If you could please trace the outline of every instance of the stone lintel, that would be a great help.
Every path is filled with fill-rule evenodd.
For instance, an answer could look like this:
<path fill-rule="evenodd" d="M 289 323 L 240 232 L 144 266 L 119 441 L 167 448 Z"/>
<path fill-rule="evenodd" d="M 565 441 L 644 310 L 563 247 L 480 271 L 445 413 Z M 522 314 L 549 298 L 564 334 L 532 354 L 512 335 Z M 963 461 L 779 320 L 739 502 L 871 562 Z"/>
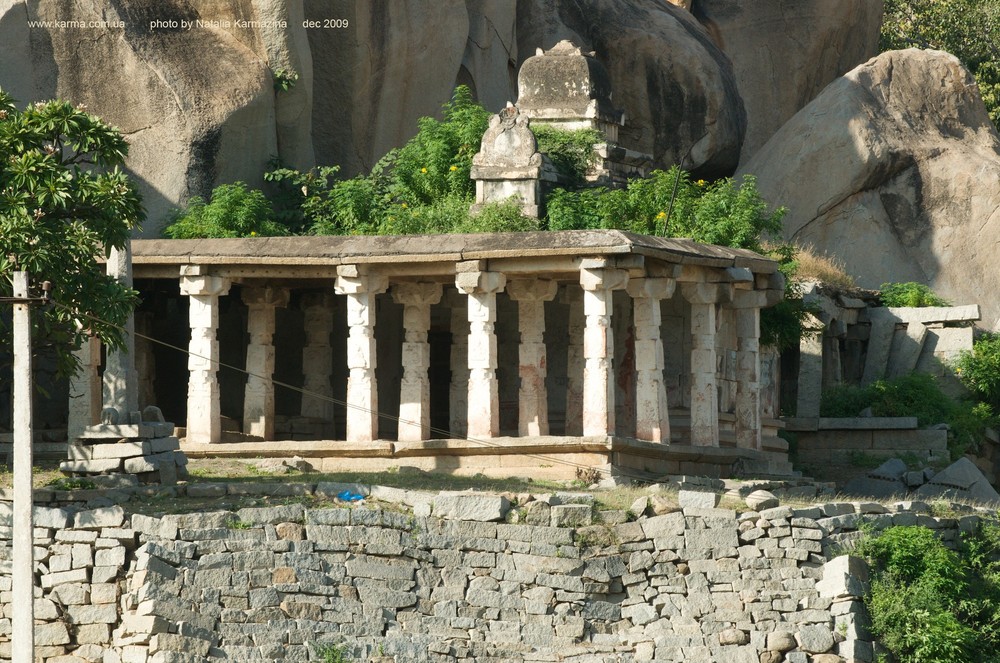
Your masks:
<path fill-rule="evenodd" d="M 509 281 L 506 289 L 510 298 L 515 301 L 526 301 L 530 302 L 539 301 L 550 301 L 554 299 L 558 290 L 558 282 L 548 279 L 520 279 Z"/>
<path fill-rule="evenodd" d="M 580 273 L 580 282 L 583 289 L 587 291 L 606 290 L 617 290 L 624 289 L 628 283 L 629 275 L 627 271 L 619 269 L 603 268 L 581 268 Z"/>
<path fill-rule="evenodd" d="M 180 289 L 182 294 L 190 296 L 222 296 L 228 293 L 231 285 L 231 280 L 223 277 L 203 275 L 196 276 L 182 276 L 180 280 Z"/>
<path fill-rule="evenodd" d="M 443 289 L 441 284 L 430 282 L 408 282 L 392 284 L 391 293 L 394 302 L 401 305 L 428 306 L 439 303 L 442 296 Z"/>
<path fill-rule="evenodd" d="M 343 295 L 351 295 L 365 293 L 377 294 L 385 291 L 388 287 L 388 278 L 383 274 L 377 273 L 367 265 L 342 265 L 337 268 L 338 275 L 335 284 L 335 293 Z"/>
<path fill-rule="evenodd" d="M 179 274 L 181 277 L 206 276 L 209 272 L 209 267 L 206 265 L 181 265 L 179 268 Z"/>
<path fill-rule="evenodd" d="M 733 299 L 730 303 L 730 307 L 735 309 L 752 308 L 765 308 L 770 305 L 767 291 L 753 290 L 745 291 L 739 290 L 734 293 Z"/>
<path fill-rule="evenodd" d="M 456 273 L 456 278 L 455 282 L 456 288 L 467 295 L 496 293 L 502 291 L 506 284 L 506 277 L 503 273 L 483 271 L 465 271 Z"/>
<path fill-rule="evenodd" d="M 744 267 L 730 267 L 725 269 L 728 280 L 734 283 L 748 283 L 752 284 L 754 280 L 753 272 L 749 269 Z"/>
<path fill-rule="evenodd" d="M 284 288 L 264 287 L 250 287 L 242 289 L 242 301 L 248 306 L 259 306 L 284 308 L 288 306 L 289 300 L 289 290 Z"/>
<path fill-rule="evenodd" d="M 455 273 L 472 272 L 476 272 L 487 271 L 487 260 L 468 260 L 455 263 Z"/>
<path fill-rule="evenodd" d="M 674 293 L 676 286 L 676 281 L 669 278 L 647 278 L 632 279 L 628 282 L 626 289 L 629 295 L 633 298 L 649 298 L 662 300 L 670 298 Z"/>
<path fill-rule="evenodd" d="M 733 289 L 731 284 L 711 283 L 702 282 L 700 283 L 681 283 L 681 290 L 682 294 L 686 300 L 693 304 L 713 304 L 731 301 Z"/>

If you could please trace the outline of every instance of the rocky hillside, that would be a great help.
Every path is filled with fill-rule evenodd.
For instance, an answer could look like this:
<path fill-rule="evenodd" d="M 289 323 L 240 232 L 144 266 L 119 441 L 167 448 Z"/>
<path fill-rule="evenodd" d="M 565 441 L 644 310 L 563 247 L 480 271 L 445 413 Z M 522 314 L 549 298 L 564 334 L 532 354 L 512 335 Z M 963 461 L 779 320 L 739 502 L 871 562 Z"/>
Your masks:
<path fill-rule="evenodd" d="M 296 168 L 338 163 L 349 175 L 364 169 L 415 133 L 417 117 L 435 114 L 457 84 L 468 84 L 487 108 L 497 109 L 516 97 L 516 72 L 526 58 L 567 38 L 594 50 L 610 71 L 615 104 L 627 113 L 620 143 L 651 155 L 662 167 L 681 161 L 701 178 L 753 172 L 768 200 L 788 207 L 787 235 L 840 256 L 862 286 L 877 286 L 884 280 L 921 280 L 956 302 L 980 301 L 987 326 L 1000 316 L 1000 302 L 986 301 L 998 276 L 984 276 L 1000 222 L 1000 142 L 967 72 L 951 56 L 927 51 L 896 52 L 876 57 L 882 0 L 782 0 L 754 4 L 730 0 L 428 0 L 198 0 L 64 2 L 0 0 L 0 86 L 25 103 L 57 96 L 81 103 L 123 129 L 132 144 L 130 167 L 143 184 L 149 216 L 144 235 L 157 236 L 169 209 L 237 178 L 256 185 L 273 156 Z"/>

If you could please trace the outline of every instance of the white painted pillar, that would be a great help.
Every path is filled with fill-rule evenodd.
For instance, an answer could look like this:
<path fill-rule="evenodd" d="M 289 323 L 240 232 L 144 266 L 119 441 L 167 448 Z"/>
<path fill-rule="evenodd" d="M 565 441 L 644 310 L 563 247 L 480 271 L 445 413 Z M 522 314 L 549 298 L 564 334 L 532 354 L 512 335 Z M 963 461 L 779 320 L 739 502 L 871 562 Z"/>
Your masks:
<path fill-rule="evenodd" d="M 629 281 L 627 290 L 633 300 L 633 314 L 635 334 L 636 404 L 636 437 L 643 440 L 670 443 L 670 432 L 666 388 L 662 377 L 665 365 L 663 345 L 661 337 L 661 301 L 670 297 L 675 289 L 675 280 L 667 278 L 642 278 Z"/>
<path fill-rule="evenodd" d="M 13 663 L 34 663 L 34 605 L 35 571 L 33 540 L 34 520 L 32 476 L 33 460 L 33 410 L 31 316 L 31 303 L 14 303 L 11 322 L 13 349 L 13 481 L 11 613 L 12 659 Z M 24 271 L 15 271 L 12 276 L 12 297 L 24 299 L 29 297 L 29 274 Z"/>
<path fill-rule="evenodd" d="M 511 299 L 518 302 L 518 319 L 520 336 L 519 353 L 519 436 L 540 436 L 549 434 L 548 407 L 546 384 L 546 347 L 544 341 L 545 323 L 544 302 L 553 300 L 558 290 L 557 282 L 547 279 L 513 280 L 507 284 L 507 291 Z"/>
<path fill-rule="evenodd" d="M 759 346 L 760 324 L 760 308 L 766 304 L 763 291 L 737 291 L 733 304 L 736 311 L 737 347 L 736 438 L 738 447 L 757 450 L 762 450 L 761 429 L 760 360 Z"/>
<path fill-rule="evenodd" d="M 431 320 L 431 306 L 440 302 L 443 287 L 437 283 L 400 283 L 393 286 L 391 292 L 394 302 L 403 305 L 403 321 L 405 337 L 402 349 L 403 376 L 400 387 L 400 403 L 398 437 L 399 441 L 414 441 L 430 439 L 430 346 L 428 342 L 428 332 Z"/>
<path fill-rule="evenodd" d="M 691 389 L 690 404 L 691 444 L 699 446 L 719 446 L 718 394 L 716 338 L 716 303 L 720 298 L 720 290 L 731 286 L 715 283 L 682 283 L 682 294 L 690 303 L 691 325 Z"/>
<path fill-rule="evenodd" d="M 378 439 L 378 402 L 376 372 L 376 342 L 375 338 L 376 310 L 376 295 L 386 290 L 388 284 L 386 276 L 369 273 L 363 266 L 343 265 L 338 268 L 336 287 L 337 294 L 347 295 L 347 321 L 349 328 L 347 343 L 347 362 L 349 373 L 347 389 L 346 434 L 347 442 L 370 442 Z"/>
<path fill-rule="evenodd" d="M 451 291 L 447 297 L 451 308 L 451 319 L 450 323 L 451 339 L 450 369 L 451 375 L 449 406 L 449 423 L 450 435 L 455 438 L 464 438 L 467 433 L 468 389 L 468 346 L 469 330 L 467 298 L 459 291 Z"/>
<path fill-rule="evenodd" d="M 83 432 L 86 427 L 99 423 L 102 406 L 102 382 L 98 371 L 101 359 L 101 343 L 95 336 L 88 336 L 83 339 L 80 349 L 73 351 L 80 365 L 78 371 L 69 378 L 69 402 L 67 428 L 67 439 L 72 445 Z"/>
<path fill-rule="evenodd" d="M 333 302 L 330 292 L 308 292 L 301 297 L 301 307 L 303 311 L 303 330 L 306 337 L 302 352 L 303 392 L 299 411 L 302 416 L 330 421 L 334 420 L 334 405 L 332 401 L 333 392 L 330 380 L 332 365 L 332 352 L 330 341 L 333 323 Z"/>
<path fill-rule="evenodd" d="M 611 321 L 613 291 L 623 289 L 628 281 L 628 273 L 623 270 L 604 268 L 582 268 L 579 280 L 583 289 L 583 305 L 585 318 L 584 341 L 584 370 L 582 432 L 584 436 L 607 436 L 616 434 L 615 418 L 614 375 L 614 345 Z"/>
<path fill-rule="evenodd" d="M 103 378 L 103 403 L 105 408 L 115 408 L 126 417 L 130 414 L 139 410 L 138 397 L 138 375 L 135 364 L 134 316 L 130 313 L 124 325 L 124 347 L 117 350 L 108 349 Z M 130 240 L 123 249 L 112 249 L 106 264 L 106 273 L 126 287 L 132 288 L 132 266 Z"/>
<path fill-rule="evenodd" d="M 567 369 L 565 420 L 565 435 L 578 436 L 583 434 L 582 422 L 583 418 L 584 360 L 583 342 L 585 322 L 583 310 L 583 291 L 570 283 L 565 289 L 563 294 L 565 303 L 568 304 L 567 337 Z"/>
<path fill-rule="evenodd" d="M 499 398 L 496 374 L 497 362 L 497 341 L 494 331 L 496 316 L 496 294 L 504 289 L 506 281 L 505 275 L 497 272 L 481 271 L 483 266 L 480 260 L 457 264 L 456 287 L 468 296 L 468 319 L 470 327 L 468 346 L 468 360 L 469 374 L 468 391 L 467 436 L 489 438 L 499 436 Z"/>
<path fill-rule="evenodd" d="M 289 292 L 282 288 L 258 287 L 243 289 L 242 298 L 248 309 L 247 329 L 249 337 L 246 354 L 246 370 L 248 374 L 244 397 L 243 432 L 265 440 L 273 440 L 275 408 L 273 376 L 275 364 L 275 352 L 273 344 L 273 336 L 275 329 L 275 308 L 288 306 Z"/>
<path fill-rule="evenodd" d="M 219 297 L 228 293 L 230 286 L 229 279 L 206 275 L 201 266 L 183 266 L 181 270 L 180 291 L 189 297 L 189 323 L 191 330 L 188 361 L 189 377 L 187 400 L 187 441 L 197 443 L 217 443 L 221 441 L 221 416 L 220 393 L 217 378 L 219 350 L 216 334 L 218 326 L 219 306 Z"/>

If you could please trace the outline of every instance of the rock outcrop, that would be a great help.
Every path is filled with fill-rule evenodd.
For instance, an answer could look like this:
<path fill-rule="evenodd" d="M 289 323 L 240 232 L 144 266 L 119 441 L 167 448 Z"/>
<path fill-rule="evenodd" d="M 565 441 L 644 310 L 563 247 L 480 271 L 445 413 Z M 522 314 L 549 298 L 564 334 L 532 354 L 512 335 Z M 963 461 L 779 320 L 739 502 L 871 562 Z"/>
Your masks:
<path fill-rule="evenodd" d="M 756 175 L 764 199 L 789 208 L 784 224 L 786 237 L 838 258 L 863 287 L 877 287 L 884 281 L 917 281 L 929 284 L 938 293 L 954 302 L 980 302 L 984 327 L 995 327 L 1000 313 L 1000 275 L 995 268 L 996 243 L 1000 233 L 1000 138 L 990 121 L 971 75 L 956 58 L 943 52 L 910 50 L 883 53 L 830 84 L 821 94 L 786 123 L 739 171 Z"/>
<path fill-rule="evenodd" d="M 696 17 L 705 25 L 712 37 L 731 61 L 747 115 L 747 127 L 741 153 L 741 162 L 745 162 L 789 119 L 810 101 L 828 84 L 878 53 L 879 29 L 883 7 L 883 0 L 782 0 L 765 3 L 749 3 L 736 0 L 700 0 L 693 8 Z"/>

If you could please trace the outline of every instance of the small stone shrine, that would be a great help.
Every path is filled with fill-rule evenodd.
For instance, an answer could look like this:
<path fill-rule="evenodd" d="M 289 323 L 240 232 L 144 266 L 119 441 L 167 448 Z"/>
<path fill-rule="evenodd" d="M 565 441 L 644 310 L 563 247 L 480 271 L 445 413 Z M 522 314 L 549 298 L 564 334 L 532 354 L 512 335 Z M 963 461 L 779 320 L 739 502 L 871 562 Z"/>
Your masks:
<path fill-rule="evenodd" d="M 509 105 L 491 118 L 489 126 L 482 139 L 480 152 L 474 155 L 471 176 L 476 182 L 476 202 L 470 211 L 474 214 L 480 212 L 484 204 L 504 201 L 512 197 L 518 198 L 521 202 L 523 213 L 527 216 L 538 218 L 542 217 L 546 183 L 556 183 L 557 176 L 550 162 L 538 152 L 536 140 L 528 125 L 528 118 L 520 113 L 516 105 Z"/>

